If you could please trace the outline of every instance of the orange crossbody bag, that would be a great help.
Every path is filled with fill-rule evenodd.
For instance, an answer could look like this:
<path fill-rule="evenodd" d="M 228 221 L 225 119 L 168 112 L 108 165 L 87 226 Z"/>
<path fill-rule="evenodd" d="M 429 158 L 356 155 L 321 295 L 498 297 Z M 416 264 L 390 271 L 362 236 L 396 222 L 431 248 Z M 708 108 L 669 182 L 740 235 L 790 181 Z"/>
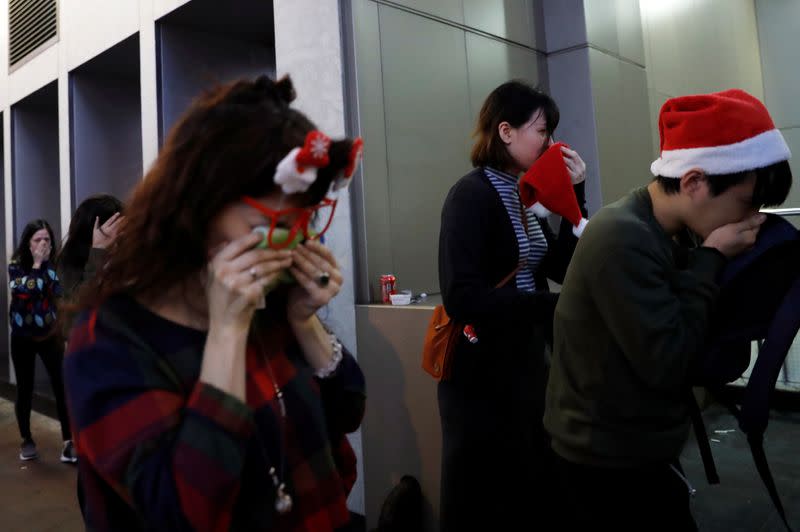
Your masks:
<path fill-rule="evenodd" d="M 437 381 L 446 380 L 450 377 L 450 373 L 454 351 L 465 324 L 454 322 L 447 314 L 443 305 L 437 305 L 434 309 L 426 331 L 422 354 L 422 368 Z M 517 266 L 514 270 L 505 277 L 495 288 L 501 288 L 516 275 L 521 266 Z"/>

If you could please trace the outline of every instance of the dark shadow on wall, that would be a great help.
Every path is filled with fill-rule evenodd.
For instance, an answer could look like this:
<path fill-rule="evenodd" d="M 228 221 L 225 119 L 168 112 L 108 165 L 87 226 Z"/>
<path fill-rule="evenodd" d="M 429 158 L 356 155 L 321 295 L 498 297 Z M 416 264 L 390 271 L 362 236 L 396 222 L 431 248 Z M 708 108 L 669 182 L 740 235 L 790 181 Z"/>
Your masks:
<path fill-rule="evenodd" d="M 404 475 L 410 475 L 419 480 L 423 491 L 422 516 L 425 530 L 436 530 L 435 524 L 438 518 L 434 505 L 439 497 L 439 486 L 441 439 L 435 383 L 420 367 L 420 355 L 425 328 L 430 315 L 430 310 L 373 305 L 356 308 L 359 362 L 365 374 L 367 385 L 367 408 L 362 430 L 363 439 L 367 526 L 371 529 L 375 527 L 385 500 Z"/>

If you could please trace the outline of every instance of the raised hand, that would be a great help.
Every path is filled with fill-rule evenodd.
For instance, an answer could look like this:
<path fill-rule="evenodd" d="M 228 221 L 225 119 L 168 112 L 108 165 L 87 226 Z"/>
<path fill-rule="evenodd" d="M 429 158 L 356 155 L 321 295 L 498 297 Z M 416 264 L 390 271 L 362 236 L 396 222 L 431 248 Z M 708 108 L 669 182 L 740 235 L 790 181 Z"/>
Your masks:
<path fill-rule="evenodd" d="M 561 150 L 573 185 L 576 185 L 584 181 L 586 177 L 586 165 L 585 163 L 577 152 L 565 146 L 561 146 Z"/>
<path fill-rule="evenodd" d="M 115 240 L 124 220 L 124 216 L 118 212 L 113 215 L 101 226 L 99 224 L 99 217 L 95 218 L 92 240 L 92 247 L 96 248 L 105 249 L 109 247 Z"/>
<path fill-rule="evenodd" d="M 210 261 L 208 269 L 207 296 L 209 308 L 209 325 L 212 329 L 217 326 L 227 327 L 231 326 L 240 331 L 248 331 L 253 314 L 263 301 L 265 288 L 269 286 L 274 286 L 280 273 L 292 264 L 292 252 L 288 250 L 259 249 L 255 247 L 263 237 L 258 233 L 249 233 L 244 236 L 225 245 Z"/>
<path fill-rule="evenodd" d="M 31 253 L 33 257 L 33 263 L 34 268 L 39 268 L 45 261 L 49 260 L 51 251 L 51 247 L 50 243 L 45 240 L 42 240 L 37 243 L 31 246 Z"/>
<path fill-rule="evenodd" d="M 740 222 L 728 224 L 715 229 L 706 239 L 703 246 L 716 248 L 727 257 L 734 257 L 751 248 L 755 243 L 758 234 L 762 225 L 766 219 L 766 215 L 760 213 L 752 216 Z"/>
<path fill-rule="evenodd" d="M 297 281 L 297 285 L 293 286 L 289 295 L 287 314 L 290 323 L 305 321 L 312 317 L 318 309 L 328 304 L 333 297 L 340 291 L 343 280 L 337 261 L 329 249 L 317 241 L 313 240 L 308 240 L 293 250 L 293 263 L 289 270 Z"/>

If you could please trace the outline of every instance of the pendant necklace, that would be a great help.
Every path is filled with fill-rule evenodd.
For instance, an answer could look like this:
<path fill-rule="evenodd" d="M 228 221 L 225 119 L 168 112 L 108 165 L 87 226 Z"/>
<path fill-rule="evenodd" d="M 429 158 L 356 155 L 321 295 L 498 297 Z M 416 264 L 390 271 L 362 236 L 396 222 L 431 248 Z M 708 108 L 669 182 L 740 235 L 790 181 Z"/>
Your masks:
<path fill-rule="evenodd" d="M 267 369 L 280 407 L 280 421 L 279 426 L 281 446 L 281 465 L 280 478 L 285 478 L 285 466 L 286 444 L 285 439 L 287 414 L 283 394 L 278 385 L 270 364 L 268 358 L 265 359 Z M 270 472 L 276 492 L 275 508 L 278 513 L 283 515 L 291 511 L 293 504 L 292 498 L 286 490 L 285 482 L 281 482 L 276 474 L 275 467 L 271 465 Z"/>
<path fill-rule="evenodd" d="M 285 482 L 280 480 L 285 478 L 286 446 L 285 436 L 286 432 L 286 421 L 287 413 L 282 391 L 278 385 L 270 364 L 268 356 L 264 355 L 264 362 L 279 405 L 280 415 L 280 419 L 278 424 L 280 445 L 280 477 L 274 466 L 270 466 L 269 473 L 276 491 L 275 501 L 274 506 L 277 513 L 281 515 L 287 514 L 292 510 L 293 504 L 293 500 L 287 489 Z M 264 442 L 262 441 L 257 426 L 256 432 L 259 436 L 261 450 L 266 464 L 270 463 L 266 453 Z"/>

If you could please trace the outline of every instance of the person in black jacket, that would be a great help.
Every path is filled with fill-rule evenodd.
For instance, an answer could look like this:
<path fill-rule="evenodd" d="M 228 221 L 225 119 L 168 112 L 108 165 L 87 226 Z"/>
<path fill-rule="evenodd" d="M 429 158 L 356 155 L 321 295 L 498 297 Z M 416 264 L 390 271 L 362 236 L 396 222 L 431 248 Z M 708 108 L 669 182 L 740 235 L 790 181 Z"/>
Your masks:
<path fill-rule="evenodd" d="M 62 249 L 57 271 L 63 288 L 63 300 L 68 304 L 74 304 L 81 288 L 85 282 L 93 278 L 104 262 L 107 250 L 114 242 L 124 220 L 122 202 L 112 195 L 99 194 L 87 198 L 78 206 L 71 220 L 67 237 Z M 71 315 L 67 316 L 62 312 L 62 328 L 65 338 L 68 338 L 72 323 Z"/>
<path fill-rule="evenodd" d="M 577 240 L 568 221 L 563 221 L 557 237 L 547 222 L 522 208 L 518 192 L 517 177 L 531 166 L 552 142 L 553 134 L 560 118 L 556 103 L 547 95 L 521 81 L 511 81 L 498 86 L 485 100 L 478 118 L 471 157 L 474 168 L 451 188 L 442 210 L 439 250 L 439 276 L 445 310 L 454 321 L 472 324 L 479 341 L 471 344 L 463 335 L 455 351 L 450 377 L 439 383 L 438 396 L 443 438 L 440 519 L 440 531 L 485 530 L 511 530 L 513 523 L 528 523 L 527 529 L 547 529 L 548 485 L 551 452 L 542 421 L 547 368 L 545 344 L 552 328 L 552 315 L 557 295 L 549 293 L 547 279 L 561 283 Z M 575 151 L 564 147 L 562 152 L 584 215 L 585 163 Z M 511 275 L 502 287 L 496 286 Z"/>
<path fill-rule="evenodd" d="M 69 338 L 69 334 L 73 323 L 75 302 L 81 289 L 87 281 L 91 280 L 102 267 L 106 257 L 107 249 L 111 247 L 124 221 L 122 202 L 114 196 L 106 194 L 98 194 L 86 198 L 76 209 L 70 222 L 67 238 L 62 249 L 57 269 L 58 276 L 61 281 L 62 291 L 61 329 L 65 340 Z M 81 513 L 85 518 L 85 499 L 81 479 L 78 475 L 76 492 Z"/>

